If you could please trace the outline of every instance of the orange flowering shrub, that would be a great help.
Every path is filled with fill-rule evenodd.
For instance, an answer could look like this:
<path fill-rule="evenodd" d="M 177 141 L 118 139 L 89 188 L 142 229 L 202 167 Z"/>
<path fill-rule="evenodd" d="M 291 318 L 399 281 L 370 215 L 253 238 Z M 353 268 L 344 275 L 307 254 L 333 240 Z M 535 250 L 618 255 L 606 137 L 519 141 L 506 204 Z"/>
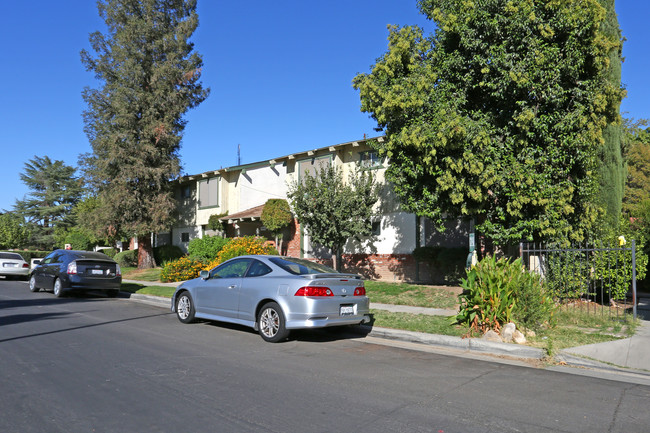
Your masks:
<path fill-rule="evenodd" d="M 233 238 L 228 244 L 223 247 L 216 258 L 202 268 L 206 270 L 209 270 L 229 259 L 244 255 L 277 255 L 278 253 L 274 246 L 265 239 L 260 237 L 252 236 L 247 236 L 245 237 Z"/>
<path fill-rule="evenodd" d="M 160 276 L 161 282 L 174 282 L 183 281 L 195 278 L 199 276 L 199 272 L 204 268 L 204 263 L 199 260 L 187 257 L 182 257 L 179 259 L 167 262 L 163 266 Z"/>

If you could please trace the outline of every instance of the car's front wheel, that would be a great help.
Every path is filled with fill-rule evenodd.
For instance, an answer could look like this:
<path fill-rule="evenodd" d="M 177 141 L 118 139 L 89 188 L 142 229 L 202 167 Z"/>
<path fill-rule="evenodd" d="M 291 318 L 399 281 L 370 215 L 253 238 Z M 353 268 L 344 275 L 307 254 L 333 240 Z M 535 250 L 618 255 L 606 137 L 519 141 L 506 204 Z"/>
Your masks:
<path fill-rule="evenodd" d="M 62 297 L 64 294 L 64 292 L 61 281 L 59 278 L 57 278 L 54 283 L 53 290 L 54 295 L 57 297 Z"/>
<path fill-rule="evenodd" d="M 183 292 L 178 295 L 176 301 L 176 305 L 175 310 L 178 318 L 181 322 L 186 324 L 194 321 L 195 311 L 192 298 L 188 292 Z"/>
<path fill-rule="evenodd" d="M 37 292 L 40 290 L 39 287 L 36 286 L 36 282 L 35 277 L 33 274 L 29 279 L 29 288 L 31 292 Z"/>
<path fill-rule="evenodd" d="M 258 327 L 260 336 L 266 341 L 275 343 L 285 340 L 289 336 L 289 332 L 286 328 L 285 320 L 283 312 L 280 306 L 274 302 L 269 302 L 260 309 L 258 316 Z"/>

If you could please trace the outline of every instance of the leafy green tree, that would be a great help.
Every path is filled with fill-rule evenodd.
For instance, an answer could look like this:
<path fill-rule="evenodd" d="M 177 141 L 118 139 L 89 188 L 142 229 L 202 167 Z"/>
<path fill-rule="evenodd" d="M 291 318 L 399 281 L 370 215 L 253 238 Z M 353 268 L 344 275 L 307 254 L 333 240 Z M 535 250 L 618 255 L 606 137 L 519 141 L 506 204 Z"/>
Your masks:
<path fill-rule="evenodd" d="M 18 214 L 14 212 L 8 212 L 0 215 L 0 249 L 12 249 L 26 247 L 30 234 L 23 218 Z"/>
<path fill-rule="evenodd" d="M 620 50 L 620 40 L 601 31 L 606 12 L 597 0 L 571 1 L 486 0 L 482 1 L 422 0 L 418 2 L 421 12 L 436 24 L 436 32 L 427 38 L 419 27 L 389 27 L 389 50 L 379 58 L 369 74 L 358 74 L 352 83 L 360 92 L 361 110 L 370 113 L 388 139 L 374 146 L 391 161 L 386 175 L 406 209 L 432 219 L 442 230 L 445 216 L 474 216 L 477 220 L 477 229 L 496 243 L 509 243 L 523 240 L 580 240 L 590 233 L 598 216 L 597 206 L 599 151 L 603 142 L 603 130 L 610 121 L 617 118 L 617 107 L 624 92 L 607 77 L 611 50 Z"/>
<path fill-rule="evenodd" d="M 82 95 L 89 108 L 84 113 L 85 129 L 92 147 L 92 153 L 81 158 L 89 182 L 98 199 L 98 213 L 107 233 L 112 236 L 138 237 L 138 268 L 154 267 L 155 262 L 149 233 L 168 230 L 176 210 L 170 181 L 178 177 L 180 172 L 179 148 L 186 121 L 182 118 L 186 112 L 201 103 L 209 93 L 200 82 L 202 59 L 189 40 L 199 24 L 195 0 L 101 0 L 97 2 L 100 15 L 107 24 L 107 34 L 97 32 L 90 34 L 90 42 L 96 57 L 85 51 L 81 52 L 82 62 L 102 84 L 98 89 L 85 88 Z"/>
<path fill-rule="evenodd" d="M 624 199 L 623 204 L 623 208 L 628 216 L 636 216 L 640 210 L 642 202 L 650 202 L 650 128 L 644 128 L 647 122 L 643 120 L 634 124 L 630 122 L 627 128 L 627 141 L 628 145 L 627 162 L 627 179 Z"/>
<path fill-rule="evenodd" d="M 374 178 L 371 172 L 366 171 L 351 173 L 345 183 L 341 169 L 331 165 L 316 172 L 314 176 L 306 172 L 304 178 L 290 183 L 288 195 L 293 210 L 300 224 L 307 229 L 311 240 L 330 249 L 335 256 L 335 267 L 340 271 L 342 250 L 346 242 L 350 239 L 355 239 L 360 241 L 362 237 L 372 235 L 372 225 L 373 207 L 378 199 L 378 193 Z"/>
<path fill-rule="evenodd" d="M 637 245 L 643 242 L 645 255 L 650 255 L 650 208 L 650 130 L 647 126 L 646 119 L 634 122 L 628 120 L 626 125 L 627 149 L 627 178 L 625 192 L 623 201 L 624 221 L 629 226 L 631 233 L 626 233 L 619 229 L 628 238 L 637 238 Z M 645 281 L 646 287 L 650 283 Z"/>
<path fill-rule="evenodd" d="M 102 215 L 96 210 L 100 207 L 99 198 L 92 196 L 88 196 L 78 202 L 73 209 L 72 213 L 76 220 L 75 230 L 84 234 L 92 244 L 110 244 L 115 245 L 116 238 L 110 234 L 114 234 L 110 230 L 106 230 L 107 226 L 110 227 L 107 222 L 101 219 Z"/>
<path fill-rule="evenodd" d="M 64 229 L 75 224 L 71 215 L 71 210 L 80 198 L 82 193 L 82 183 L 76 175 L 76 168 L 66 165 L 63 161 L 57 160 L 53 161 L 47 156 L 36 156 L 24 164 L 24 169 L 20 176 L 23 183 L 31 190 L 23 200 L 16 200 L 14 210 L 25 218 L 31 229 L 31 236 L 30 243 L 38 248 L 49 249 L 55 245 L 54 232 L 55 226 Z"/>
<path fill-rule="evenodd" d="M 286 200 L 282 199 L 269 199 L 265 204 L 261 216 L 261 221 L 264 225 L 275 237 L 275 243 L 279 251 L 282 252 L 282 247 L 281 243 L 283 237 L 282 230 L 290 225 L 293 219 L 290 206 Z"/>
<path fill-rule="evenodd" d="M 63 247 L 67 244 L 71 245 L 71 248 L 75 250 L 82 250 L 89 251 L 93 249 L 94 243 L 92 239 L 83 231 L 77 228 L 73 228 L 66 232 L 61 247 Z"/>
<path fill-rule="evenodd" d="M 67 244 L 71 244 L 73 249 L 86 250 L 90 250 L 96 245 L 104 245 L 114 240 L 107 237 L 104 231 L 104 227 L 96 219 L 98 215 L 95 211 L 98 207 L 98 203 L 96 197 L 86 197 L 77 202 L 70 212 L 74 225 L 64 227 L 60 226 L 55 228 L 53 236 L 57 247 L 62 248 Z"/>

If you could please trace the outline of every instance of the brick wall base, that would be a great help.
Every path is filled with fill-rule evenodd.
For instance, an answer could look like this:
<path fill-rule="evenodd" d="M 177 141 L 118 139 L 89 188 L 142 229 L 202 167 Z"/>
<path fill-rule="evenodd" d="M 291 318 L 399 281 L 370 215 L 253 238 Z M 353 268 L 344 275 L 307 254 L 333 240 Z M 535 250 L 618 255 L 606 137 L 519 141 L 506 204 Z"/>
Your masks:
<path fill-rule="evenodd" d="M 383 281 L 398 281 L 434 284 L 439 285 L 458 284 L 460 275 L 463 271 L 462 267 L 452 274 L 443 274 L 432 266 L 425 262 L 417 263 L 412 254 L 344 254 L 342 258 L 342 272 L 358 273 L 367 279 Z M 309 259 L 332 267 L 333 259 Z"/>
<path fill-rule="evenodd" d="M 358 273 L 367 279 L 389 281 L 399 281 L 435 284 L 457 284 L 459 280 L 458 276 L 463 272 L 462 265 L 454 275 L 444 274 L 429 264 L 421 261 L 418 264 L 412 254 L 344 254 L 342 258 L 342 272 Z M 300 257 L 300 225 L 295 218 L 286 235 L 283 244 L 283 254 L 293 257 Z M 332 267 L 333 259 L 308 259 Z"/>

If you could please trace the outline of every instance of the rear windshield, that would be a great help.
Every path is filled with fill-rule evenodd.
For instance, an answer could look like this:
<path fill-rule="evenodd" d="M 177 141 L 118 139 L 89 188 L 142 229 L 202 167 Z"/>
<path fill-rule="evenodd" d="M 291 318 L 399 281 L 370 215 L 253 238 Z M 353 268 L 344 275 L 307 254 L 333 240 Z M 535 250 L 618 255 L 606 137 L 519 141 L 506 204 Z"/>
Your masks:
<path fill-rule="evenodd" d="M 290 273 L 296 275 L 310 274 L 327 273 L 338 273 L 336 270 L 321 264 L 302 259 L 291 258 L 289 259 L 274 257 L 268 260 Z"/>
<path fill-rule="evenodd" d="M 0 252 L 0 259 L 5 259 L 20 260 L 24 260 L 22 256 L 20 254 L 14 253 L 4 252 Z"/>

